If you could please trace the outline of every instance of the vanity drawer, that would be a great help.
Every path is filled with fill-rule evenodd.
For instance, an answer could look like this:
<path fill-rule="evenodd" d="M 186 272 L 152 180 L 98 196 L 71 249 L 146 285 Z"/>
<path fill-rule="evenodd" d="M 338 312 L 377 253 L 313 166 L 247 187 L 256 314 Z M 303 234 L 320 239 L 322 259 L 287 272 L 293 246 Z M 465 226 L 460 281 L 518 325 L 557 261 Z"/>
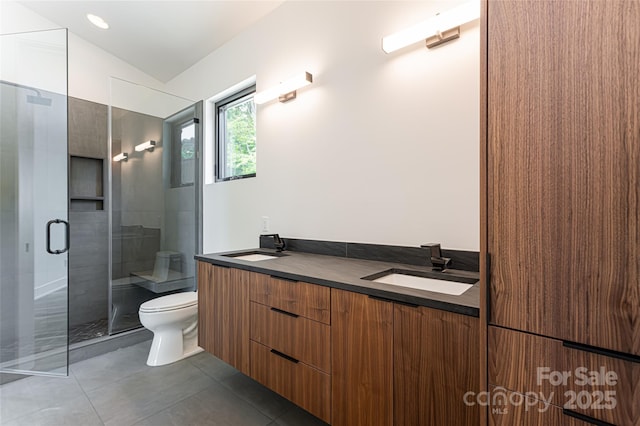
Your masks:
<path fill-rule="evenodd" d="M 250 300 L 256 302 L 307 318 L 327 324 L 330 324 L 330 288 L 307 283 L 277 278 L 262 274 L 258 274 L 255 280 L 252 281 L 250 288 Z"/>
<path fill-rule="evenodd" d="M 302 362 L 330 374 L 330 326 L 325 324 L 257 303 L 251 302 L 250 338 L 255 341 L 286 354 Z"/>
<path fill-rule="evenodd" d="M 330 376 L 303 363 L 288 359 L 275 353 L 267 347 L 256 342 L 251 341 L 251 376 L 257 381 L 281 395 L 312 414 L 326 422 L 330 422 Z"/>
<path fill-rule="evenodd" d="M 489 426 L 496 426 L 590 426 L 591 424 L 564 414 L 561 408 L 553 405 L 549 405 L 537 400 L 518 395 L 512 392 L 497 390 L 494 386 L 490 386 L 492 398 L 495 398 L 496 392 L 501 392 L 500 399 L 504 394 L 504 400 L 500 400 L 500 402 L 516 401 L 516 404 L 495 404 L 490 407 L 489 416 Z"/>
<path fill-rule="evenodd" d="M 523 394 L 530 392 L 541 393 L 547 398 L 552 395 L 552 404 L 592 418 L 616 425 L 640 426 L 640 364 L 626 356 L 609 356 L 591 349 L 558 340 L 495 327 L 489 327 L 489 383 Z"/>

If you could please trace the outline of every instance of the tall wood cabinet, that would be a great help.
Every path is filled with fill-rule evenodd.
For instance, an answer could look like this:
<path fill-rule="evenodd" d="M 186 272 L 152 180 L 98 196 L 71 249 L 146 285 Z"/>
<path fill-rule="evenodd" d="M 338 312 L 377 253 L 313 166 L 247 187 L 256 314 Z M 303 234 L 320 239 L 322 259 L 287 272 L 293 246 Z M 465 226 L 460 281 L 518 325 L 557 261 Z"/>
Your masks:
<path fill-rule="evenodd" d="M 489 337 L 493 327 L 501 327 L 509 337 L 499 341 L 512 344 L 534 334 L 549 338 L 540 342 L 543 351 L 560 344 L 588 353 L 601 353 L 613 359 L 631 363 L 624 366 L 638 379 L 627 389 L 617 388 L 618 404 L 640 406 L 640 377 L 637 368 L 640 357 L 640 83 L 640 2 L 636 0 L 601 0 L 567 1 L 514 0 L 485 2 L 486 35 L 484 48 L 486 72 L 486 168 L 484 172 L 485 194 L 483 198 L 484 246 L 490 258 L 489 279 Z M 617 418 L 604 411 L 576 410 L 593 418 L 614 420 L 614 424 L 640 425 L 640 410 L 634 409 Z M 489 362 L 506 365 L 512 362 L 509 350 L 497 345 L 498 340 L 489 338 Z M 524 391 L 512 388 L 489 367 L 488 384 L 507 387 L 509 391 Z M 583 354 L 562 365 L 572 371 L 586 361 Z M 489 420 L 500 425 L 500 416 L 492 413 Z M 553 361 L 543 357 L 540 364 Z"/>

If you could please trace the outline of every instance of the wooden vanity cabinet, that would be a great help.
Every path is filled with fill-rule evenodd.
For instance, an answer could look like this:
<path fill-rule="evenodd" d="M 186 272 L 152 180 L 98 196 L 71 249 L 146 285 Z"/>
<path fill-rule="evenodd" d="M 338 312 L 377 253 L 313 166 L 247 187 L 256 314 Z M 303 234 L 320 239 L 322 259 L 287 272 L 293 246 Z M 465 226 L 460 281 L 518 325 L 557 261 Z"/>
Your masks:
<path fill-rule="evenodd" d="M 362 294 L 335 289 L 331 289 L 331 321 L 332 327 L 331 342 L 332 364 L 332 426 L 364 426 L 393 425 L 393 303 L 372 298 Z"/>
<path fill-rule="evenodd" d="M 443 425 L 474 426 L 479 424 L 480 406 L 465 404 L 465 393 L 470 392 L 476 394 L 479 390 L 479 318 L 472 317 L 435 309 L 394 304 L 394 420 L 394 426 L 411 425 Z"/>
<path fill-rule="evenodd" d="M 338 426 L 374 426 L 442 424 L 473 425 L 478 424 L 478 407 L 464 405 L 464 393 L 478 390 L 478 318 L 428 308 L 409 306 L 357 293 L 230 268 L 221 267 L 200 261 L 198 267 L 199 346 L 326 422 Z"/>
<path fill-rule="evenodd" d="M 250 372 L 250 350 L 249 339 L 250 325 L 249 284 L 254 279 L 256 274 L 242 270 L 217 266 L 204 262 L 198 262 L 198 342 L 201 347 L 248 376 Z"/>

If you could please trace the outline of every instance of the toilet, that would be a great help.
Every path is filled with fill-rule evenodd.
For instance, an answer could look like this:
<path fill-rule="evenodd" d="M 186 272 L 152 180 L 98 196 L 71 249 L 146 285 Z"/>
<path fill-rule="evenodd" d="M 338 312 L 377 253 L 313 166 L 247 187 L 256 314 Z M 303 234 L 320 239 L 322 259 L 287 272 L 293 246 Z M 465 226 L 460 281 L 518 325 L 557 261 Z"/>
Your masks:
<path fill-rule="evenodd" d="M 147 362 L 148 366 L 157 366 L 169 364 L 203 351 L 203 349 L 197 346 L 197 292 L 182 292 L 153 299 L 142 304 L 139 310 L 139 317 L 142 325 L 154 333 L 153 340 Z"/>

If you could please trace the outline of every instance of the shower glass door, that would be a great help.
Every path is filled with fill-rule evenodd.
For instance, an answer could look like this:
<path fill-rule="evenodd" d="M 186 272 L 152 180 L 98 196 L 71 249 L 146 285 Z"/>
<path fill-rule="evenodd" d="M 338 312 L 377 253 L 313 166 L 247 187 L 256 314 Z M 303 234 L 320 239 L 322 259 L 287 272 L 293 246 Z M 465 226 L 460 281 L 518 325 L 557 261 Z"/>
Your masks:
<path fill-rule="evenodd" d="M 68 240 L 67 155 L 67 31 L 62 29 L 0 36 L 0 372 L 24 374 L 67 375 L 68 371 Z"/>
<path fill-rule="evenodd" d="M 113 334 L 141 327 L 138 312 L 141 304 L 149 300 L 175 293 L 195 290 L 195 254 L 198 244 L 196 228 L 198 215 L 197 202 L 199 175 L 197 162 L 201 128 L 199 124 L 200 107 L 190 100 L 112 77 L 110 95 L 110 211 L 111 247 L 109 333 Z"/>

